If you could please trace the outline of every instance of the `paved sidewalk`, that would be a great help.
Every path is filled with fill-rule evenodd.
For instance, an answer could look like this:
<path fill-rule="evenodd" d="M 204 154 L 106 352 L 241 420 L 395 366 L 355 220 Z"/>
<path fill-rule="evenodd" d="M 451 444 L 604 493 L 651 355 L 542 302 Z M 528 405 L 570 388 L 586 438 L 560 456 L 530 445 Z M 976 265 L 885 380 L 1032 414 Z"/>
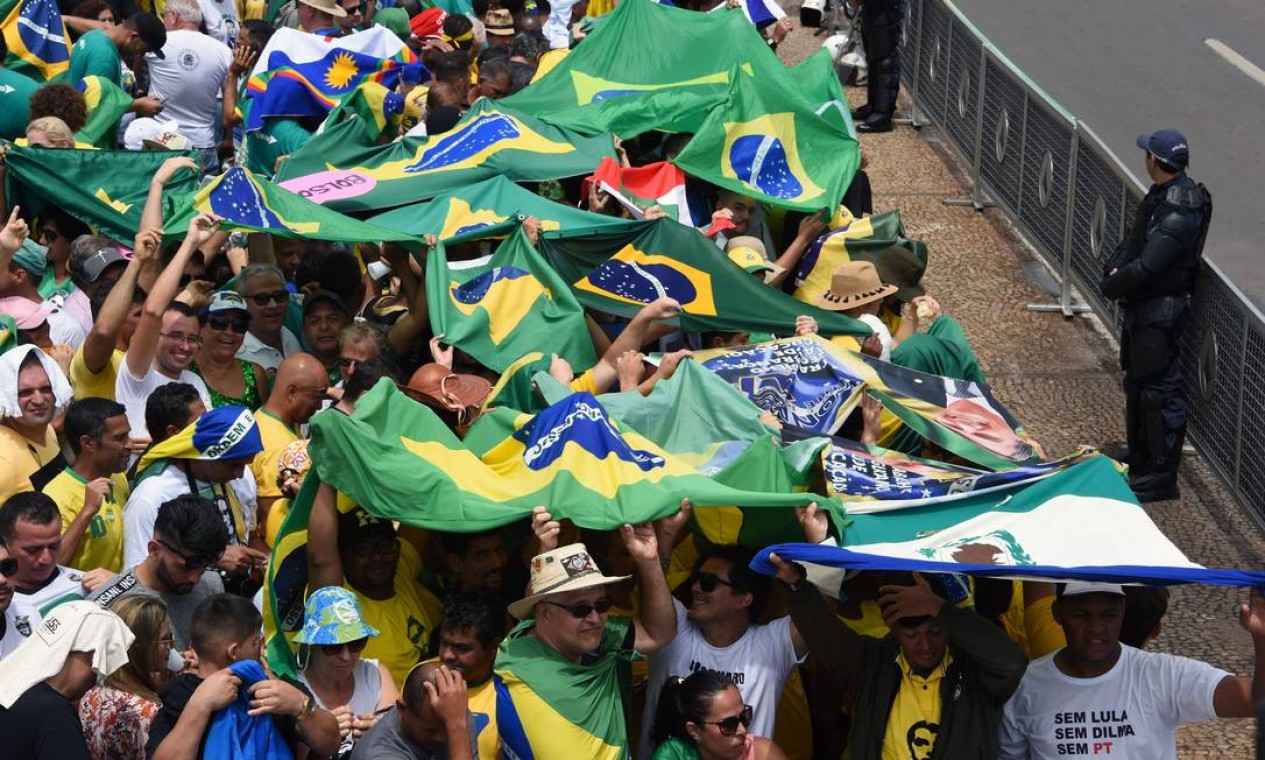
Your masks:
<path fill-rule="evenodd" d="M 909 236 L 927 241 L 931 257 L 924 284 L 948 312 L 960 320 L 997 395 L 1051 455 L 1064 453 L 1081 444 L 1098 446 L 1123 440 L 1123 397 L 1116 348 L 1092 316 L 1079 316 L 1067 322 L 1057 314 L 1028 312 L 1025 304 L 1053 302 L 1055 282 L 1000 211 L 944 206 L 941 199 L 966 196 L 968 186 L 957 155 L 930 125 L 919 132 L 907 126 L 885 135 L 864 135 L 861 139 L 878 211 L 899 209 Z M 1183 461 L 1181 480 L 1182 499 L 1147 506 L 1152 518 L 1191 559 L 1208 566 L 1243 568 L 1258 566 L 1265 553 L 1265 537 L 1196 455 Z M 1237 674 L 1251 674 L 1253 665 L 1251 640 L 1238 624 L 1237 604 L 1246 600 L 1246 590 L 1199 587 L 1176 588 L 1155 649 L 1200 659 Z M 1253 757 L 1256 726 L 1254 720 L 1221 720 L 1182 728 L 1178 735 L 1178 756 L 1192 760 L 1227 760 Z M 817 49 L 825 38 L 797 28 L 778 49 L 783 60 L 793 64 Z M 864 89 L 846 88 L 853 107 L 864 101 Z"/>

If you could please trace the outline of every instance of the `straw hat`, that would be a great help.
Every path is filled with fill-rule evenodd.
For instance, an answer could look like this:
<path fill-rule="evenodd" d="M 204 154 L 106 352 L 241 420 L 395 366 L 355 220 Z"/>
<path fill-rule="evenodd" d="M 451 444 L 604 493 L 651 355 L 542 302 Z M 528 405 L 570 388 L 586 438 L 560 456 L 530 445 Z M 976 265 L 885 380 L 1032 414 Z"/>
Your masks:
<path fill-rule="evenodd" d="M 298 0 L 296 1 L 328 14 L 336 18 L 344 18 L 347 14 L 346 10 L 339 5 L 335 0 Z"/>
<path fill-rule="evenodd" d="M 536 556 L 532 559 L 528 596 L 509 605 L 508 611 L 516 619 L 521 620 L 532 616 L 536 605 L 547 596 L 625 581 L 632 576 L 611 577 L 603 575 L 583 544 L 576 542 Z"/>
<path fill-rule="evenodd" d="M 872 263 L 863 261 L 851 261 L 837 268 L 833 273 L 830 288 L 817 299 L 816 305 L 827 310 L 840 311 L 850 310 L 883 298 L 897 291 L 897 287 L 893 285 L 884 285 Z"/>
<path fill-rule="evenodd" d="M 488 11 L 483 20 L 487 34 L 498 36 L 512 36 L 516 33 L 514 21 L 513 17 L 509 11 L 504 9 L 494 9 Z"/>

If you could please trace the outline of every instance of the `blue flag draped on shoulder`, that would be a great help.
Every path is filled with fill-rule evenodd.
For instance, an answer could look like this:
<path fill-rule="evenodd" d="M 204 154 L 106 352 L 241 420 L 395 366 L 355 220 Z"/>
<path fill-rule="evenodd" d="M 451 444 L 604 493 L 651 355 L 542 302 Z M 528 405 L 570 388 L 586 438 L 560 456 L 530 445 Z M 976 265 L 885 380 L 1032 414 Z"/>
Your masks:
<path fill-rule="evenodd" d="M 49 80 L 69 70 L 70 47 L 68 34 L 56 0 L 0 0 L 0 25 L 8 51 L 3 63 L 4 67 L 24 74 L 38 80 Z"/>

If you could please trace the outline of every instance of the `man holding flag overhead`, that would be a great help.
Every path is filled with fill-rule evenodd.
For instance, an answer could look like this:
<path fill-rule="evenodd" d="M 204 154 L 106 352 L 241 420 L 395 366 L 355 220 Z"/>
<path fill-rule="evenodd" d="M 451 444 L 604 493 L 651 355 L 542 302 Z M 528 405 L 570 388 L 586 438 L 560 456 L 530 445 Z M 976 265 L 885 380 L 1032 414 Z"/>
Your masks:
<path fill-rule="evenodd" d="M 571 756 L 609 760 L 629 757 L 628 702 L 629 665 L 635 654 L 649 655 L 676 637 L 676 620 L 653 525 L 623 525 L 620 530 L 624 546 L 635 563 L 641 591 L 640 616 L 636 619 L 607 617 L 613 603 L 604 588 L 629 578 L 604 576 L 583 544 L 571 544 L 538 555 L 532 559 L 528 597 L 509 605 L 509 613 L 521 621 L 502 643 L 496 662 L 497 722 L 506 755 L 519 758 L 555 758 Z M 671 521 L 683 521 L 684 509 Z"/>

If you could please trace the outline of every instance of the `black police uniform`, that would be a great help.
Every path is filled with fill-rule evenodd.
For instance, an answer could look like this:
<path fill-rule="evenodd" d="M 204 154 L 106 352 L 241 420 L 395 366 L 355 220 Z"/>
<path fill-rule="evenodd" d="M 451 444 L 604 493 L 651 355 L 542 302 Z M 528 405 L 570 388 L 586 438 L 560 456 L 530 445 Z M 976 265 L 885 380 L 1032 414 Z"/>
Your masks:
<path fill-rule="evenodd" d="M 900 62 L 899 45 L 905 0 L 864 0 L 861 10 L 861 31 L 868 71 L 866 104 L 857 110 L 853 116 L 862 122 L 856 125 L 860 131 L 883 131 L 890 130 L 900 85 Z"/>
<path fill-rule="evenodd" d="M 1186 429 L 1186 409 L 1179 358 L 1179 340 L 1187 315 L 1199 260 L 1211 217 L 1211 196 L 1183 172 L 1171 180 L 1153 185 L 1143 200 L 1134 224 L 1105 268 L 1101 288 L 1103 295 L 1122 303 L 1124 323 L 1121 339 L 1121 362 L 1124 380 L 1130 485 L 1140 500 L 1147 501 L 1177 497 L 1176 476 Z"/>

